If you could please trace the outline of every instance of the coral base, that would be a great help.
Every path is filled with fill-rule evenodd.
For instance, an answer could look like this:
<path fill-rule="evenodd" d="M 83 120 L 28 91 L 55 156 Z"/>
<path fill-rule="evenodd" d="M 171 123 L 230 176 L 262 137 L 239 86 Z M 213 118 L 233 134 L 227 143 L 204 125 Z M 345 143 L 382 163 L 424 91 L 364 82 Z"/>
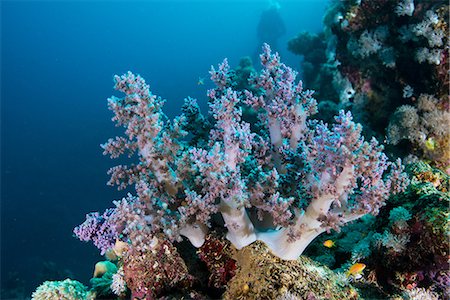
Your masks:
<path fill-rule="evenodd" d="M 344 278 L 339 277 L 329 269 L 321 266 L 304 256 L 300 256 L 298 260 L 284 261 L 273 255 L 264 243 L 258 241 L 235 252 L 234 257 L 238 263 L 239 268 L 236 274 L 228 284 L 227 290 L 224 295 L 224 299 L 321 299 L 358 299 L 359 295 L 353 287 L 346 282 Z"/>

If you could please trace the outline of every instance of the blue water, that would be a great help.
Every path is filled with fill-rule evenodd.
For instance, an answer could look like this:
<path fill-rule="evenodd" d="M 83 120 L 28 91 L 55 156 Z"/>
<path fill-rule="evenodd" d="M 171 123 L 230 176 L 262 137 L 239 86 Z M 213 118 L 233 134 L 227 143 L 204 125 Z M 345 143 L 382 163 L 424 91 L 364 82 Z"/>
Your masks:
<path fill-rule="evenodd" d="M 256 29 L 261 14 L 268 6 L 268 1 L 173 1 L 155 1 L 1 1 L 1 258 L 1 289 L 10 289 L 14 286 L 25 286 L 25 296 L 44 280 L 72 273 L 73 277 L 86 283 L 91 276 L 94 264 L 101 259 L 97 249 L 72 237 L 72 229 L 84 220 L 85 214 L 112 206 L 112 200 L 121 198 L 126 193 L 105 185 L 108 179 L 107 169 L 119 163 L 103 156 L 99 144 L 122 132 L 111 123 L 112 113 L 107 110 L 106 98 L 113 94 L 112 76 L 129 70 L 141 74 L 150 84 L 152 92 L 168 99 L 164 110 L 171 118 L 178 113 L 185 97 L 196 97 L 205 108 L 206 89 L 212 85 L 206 80 L 204 85 L 197 85 L 198 77 L 208 77 L 208 69 L 228 57 L 231 66 L 236 66 L 242 56 L 253 55 L 258 47 Z M 287 41 L 302 30 L 319 32 L 327 0 L 293 1 L 281 1 L 280 15 L 285 23 L 286 33 L 278 40 L 278 47 L 284 62 L 294 67 L 299 66 L 299 58 L 287 51 Z M 52 262 L 59 275 L 44 271 L 47 263 Z"/>

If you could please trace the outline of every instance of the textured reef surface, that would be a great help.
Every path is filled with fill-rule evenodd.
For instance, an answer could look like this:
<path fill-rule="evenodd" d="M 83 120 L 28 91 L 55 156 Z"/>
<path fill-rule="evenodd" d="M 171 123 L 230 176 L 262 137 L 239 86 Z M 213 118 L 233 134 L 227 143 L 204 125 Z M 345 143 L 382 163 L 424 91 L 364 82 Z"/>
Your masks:
<path fill-rule="evenodd" d="M 448 103 L 449 79 L 448 64 L 449 52 L 448 35 L 449 8 L 448 1 L 378 0 L 376 1 L 333 1 L 324 19 L 325 31 L 319 34 L 303 32 L 289 42 L 289 49 L 296 54 L 305 56 L 302 65 L 305 80 L 309 87 L 318 91 L 317 96 L 325 118 L 340 107 L 350 109 L 358 122 L 363 123 L 365 132 L 382 139 L 387 135 L 387 142 L 394 146 L 391 151 L 397 156 L 407 157 L 409 161 L 424 159 L 445 170 L 450 166 L 449 122 L 450 116 Z"/>

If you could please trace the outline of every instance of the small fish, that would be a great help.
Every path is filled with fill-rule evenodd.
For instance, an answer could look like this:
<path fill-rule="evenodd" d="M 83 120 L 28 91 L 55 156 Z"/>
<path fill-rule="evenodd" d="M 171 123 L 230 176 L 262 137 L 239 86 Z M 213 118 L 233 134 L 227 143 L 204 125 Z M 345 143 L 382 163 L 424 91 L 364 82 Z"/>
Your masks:
<path fill-rule="evenodd" d="M 347 272 L 347 277 L 352 276 L 353 276 L 356 278 L 360 278 L 363 270 L 365 269 L 366 265 L 362 263 L 356 263 L 352 265 Z"/>
<path fill-rule="evenodd" d="M 432 138 L 428 138 L 425 142 L 425 146 L 428 150 L 432 151 L 435 150 L 436 144 L 435 140 Z"/>
<path fill-rule="evenodd" d="M 326 240 L 323 244 L 325 247 L 330 248 L 334 247 L 335 245 L 335 243 L 331 240 Z"/>
<path fill-rule="evenodd" d="M 204 78 L 199 77 L 198 80 L 197 84 L 200 85 L 204 85 Z"/>

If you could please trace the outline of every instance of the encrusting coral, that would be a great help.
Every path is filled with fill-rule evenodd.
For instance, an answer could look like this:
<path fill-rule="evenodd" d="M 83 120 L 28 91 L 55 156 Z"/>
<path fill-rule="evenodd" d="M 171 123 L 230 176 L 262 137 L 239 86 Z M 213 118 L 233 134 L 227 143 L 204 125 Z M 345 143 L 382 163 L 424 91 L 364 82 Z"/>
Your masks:
<path fill-rule="evenodd" d="M 241 299 L 283 299 L 288 292 L 293 299 L 359 299 L 358 293 L 349 283 L 345 277 L 340 277 L 326 267 L 321 266 L 305 256 L 301 256 L 296 260 L 283 260 L 273 255 L 264 243 L 258 241 L 235 252 L 234 256 L 239 266 L 237 273 L 228 284 L 227 290 L 224 295 L 224 299 L 234 300 Z"/>
<path fill-rule="evenodd" d="M 232 252 L 233 252 L 231 244 L 228 240 L 222 239 L 216 234 L 208 234 L 205 239 L 205 242 L 197 251 L 199 257 L 207 266 L 210 273 L 209 280 L 209 285 L 218 288 L 225 287 L 230 279 L 235 275 L 237 266 L 235 261 L 232 257 Z"/>
<path fill-rule="evenodd" d="M 63 281 L 47 281 L 40 285 L 32 295 L 32 300 L 91 300 L 95 299 L 95 294 L 90 292 L 86 286 L 79 282 L 71 279 L 67 279 Z"/>
<path fill-rule="evenodd" d="M 187 267 L 174 246 L 169 241 L 159 240 L 155 238 L 152 248 L 146 251 L 139 251 L 133 248 L 125 252 L 122 260 L 123 278 L 127 286 L 132 292 L 132 298 L 145 299 L 153 299 L 161 296 L 163 291 L 189 288 L 192 284 L 193 277 L 189 275 Z"/>

